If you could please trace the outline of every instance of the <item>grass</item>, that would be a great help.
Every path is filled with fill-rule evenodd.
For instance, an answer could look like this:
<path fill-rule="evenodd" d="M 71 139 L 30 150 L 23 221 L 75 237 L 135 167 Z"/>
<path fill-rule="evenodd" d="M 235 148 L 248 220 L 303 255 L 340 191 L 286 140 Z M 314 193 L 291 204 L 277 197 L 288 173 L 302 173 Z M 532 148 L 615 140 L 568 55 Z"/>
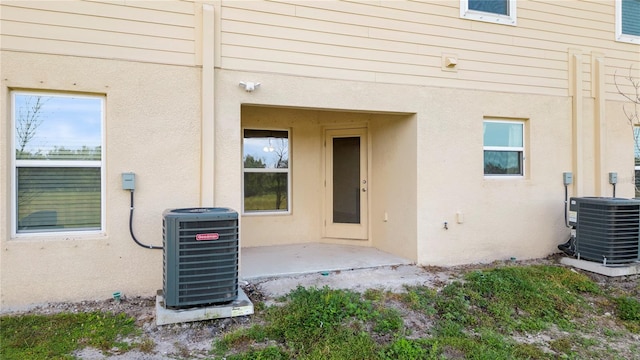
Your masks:
<path fill-rule="evenodd" d="M 582 328 L 589 318 L 603 312 L 589 300 L 595 297 L 607 299 L 601 303 L 616 303 L 619 321 L 632 331 L 639 315 L 637 299 L 627 297 L 608 297 L 598 285 L 586 276 L 562 267 L 548 266 L 511 266 L 470 272 L 461 279 L 446 286 L 440 291 L 421 286 L 407 287 L 403 294 L 391 294 L 371 289 L 362 294 L 343 290 L 297 288 L 284 298 L 281 303 L 264 309 L 261 324 L 228 333 L 214 343 L 214 355 L 231 359 L 435 359 L 454 358 L 477 359 L 520 359 L 601 358 L 598 340 L 576 335 L 576 329 Z M 422 314 L 434 323 L 427 336 L 414 339 L 404 324 L 401 312 L 392 305 L 394 301 L 399 301 L 407 308 Z M 513 335 L 532 336 L 553 328 L 570 336 L 561 335 L 543 345 L 515 341 Z M 619 358 L 615 349 L 606 348 L 608 358 Z"/>
<path fill-rule="evenodd" d="M 640 333 L 640 288 L 614 293 L 608 292 L 587 277 L 563 267 L 549 266 L 508 266 L 470 272 L 439 290 L 421 286 L 408 286 L 401 294 L 371 289 L 361 294 L 353 291 L 324 288 L 297 288 L 273 305 L 258 304 L 251 325 L 228 331 L 214 340 L 211 353 L 212 359 L 299 359 L 303 360 L 332 359 L 402 360 L 463 358 L 470 359 L 620 359 L 629 357 L 630 346 L 639 351 L 640 346 L 626 343 L 633 333 Z M 125 315 L 94 313 L 45 316 L 33 315 L 0 317 L 0 359 L 71 359 L 73 351 L 86 347 L 94 347 L 105 351 L 115 347 L 123 351 L 136 348 L 142 351 L 151 351 L 155 345 L 149 337 L 138 343 L 126 344 L 121 339 L 139 331 Z M 411 317 L 424 317 L 426 326 L 415 334 L 405 323 Z M 547 340 L 531 341 L 517 340 L 537 337 Z M 599 318 L 608 326 L 602 327 Z"/>
<path fill-rule="evenodd" d="M 4 360 L 19 359 L 28 359 L 32 360 L 45 359 L 73 359 L 72 352 L 87 347 L 91 347 L 103 350 L 109 350 L 115 348 L 125 352 L 132 346 L 120 340 L 124 337 L 137 332 L 133 319 L 123 314 L 116 314 L 96 312 L 88 313 L 62 313 L 54 315 L 36 315 L 6 316 L 0 317 L 0 358 Z"/>
<path fill-rule="evenodd" d="M 402 320 L 399 313 L 390 309 L 377 307 L 373 302 L 362 298 L 360 294 L 344 290 L 333 290 L 326 287 L 321 289 L 297 287 L 286 298 L 286 304 L 267 308 L 264 315 L 267 325 L 258 325 L 227 334 L 215 344 L 216 353 L 221 355 L 234 348 L 250 348 L 246 355 L 237 355 L 239 359 L 254 359 L 261 352 L 251 345 L 273 341 L 280 344 L 279 348 L 285 358 L 310 359 L 372 359 L 377 356 L 378 346 L 370 334 L 387 334 L 397 332 L 402 326 Z"/>
<path fill-rule="evenodd" d="M 440 315 L 446 319 L 458 319 L 462 325 L 496 328 L 503 333 L 535 331 L 545 330 L 550 324 L 557 324 L 561 329 L 570 330 L 573 326 L 571 320 L 590 310 L 590 306 L 580 294 L 601 294 L 600 288 L 585 276 L 559 267 L 541 266 L 533 267 L 511 267 L 499 268 L 488 271 L 477 271 L 467 274 L 464 283 L 454 283 L 447 287 L 440 298 L 436 300 L 436 307 Z"/>
<path fill-rule="evenodd" d="M 286 210 L 287 204 L 287 200 L 286 193 L 283 194 L 281 199 L 280 208 L 276 208 L 276 197 L 275 193 L 271 193 L 267 194 L 251 196 L 245 197 L 244 202 L 244 206 L 245 210 L 258 211 L 270 211 Z"/>

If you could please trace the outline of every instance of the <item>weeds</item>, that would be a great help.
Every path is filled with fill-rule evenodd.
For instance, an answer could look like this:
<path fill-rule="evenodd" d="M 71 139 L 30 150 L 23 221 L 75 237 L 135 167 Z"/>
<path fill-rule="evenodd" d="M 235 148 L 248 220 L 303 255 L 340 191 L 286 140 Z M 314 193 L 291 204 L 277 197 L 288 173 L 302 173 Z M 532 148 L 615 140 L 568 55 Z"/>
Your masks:
<path fill-rule="evenodd" d="M 406 286 L 405 288 L 406 292 L 400 295 L 400 299 L 413 310 L 420 311 L 428 315 L 432 315 L 436 313 L 436 310 L 434 306 L 435 300 L 437 297 L 437 290 L 421 286 Z"/>
<path fill-rule="evenodd" d="M 298 287 L 283 300 L 284 304 L 267 308 L 264 313 L 265 326 L 257 325 L 228 334 L 214 345 L 217 354 L 224 353 L 240 345 L 251 348 L 250 354 L 261 354 L 254 345 L 271 340 L 279 344 L 282 351 L 292 357 L 303 359 L 336 359 L 357 358 L 376 359 L 380 348 L 366 329 L 372 329 L 373 333 L 388 334 L 399 332 L 403 329 L 403 321 L 398 311 L 378 305 L 355 292 L 325 288 L 320 289 Z M 382 299 L 382 292 L 369 291 L 365 296 L 370 299 Z"/>
<path fill-rule="evenodd" d="M 275 346 L 270 346 L 262 349 L 253 349 L 245 353 L 241 354 L 236 354 L 225 357 L 225 359 L 230 360 L 286 360 L 290 357 L 283 351 L 279 348 Z"/>
<path fill-rule="evenodd" d="M 123 351 L 128 350 L 129 345 L 116 341 L 120 338 L 136 332 L 133 319 L 123 314 L 114 315 L 110 313 L 93 312 L 76 314 L 66 313 L 48 316 L 38 315 L 8 316 L 0 317 L 0 359 L 70 359 L 73 351 L 87 347 L 92 347 L 102 350 L 109 350 L 115 347 Z"/>
<path fill-rule="evenodd" d="M 436 308 L 440 316 L 447 320 L 453 320 L 465 326 L 479 326 L 502 329 L 502 333 L 537 331 L 545 329 L 551 324 L 555 324 L 564 329 L 572 328 L 571 320 L 589 310 L 590 306 L 580 294 L 585 293 L 598 294 L 602 291 L 585 276 L 562 268 L 549 266 L 532 266 L 530 267 L 507 267 L 484 271 L 475 271 L 466 275 L 464 284 L 458 282 L 446 287 L 436 301 Z"/>
<path fill-rule="evenodd" d="M 640 333 L 640 302 L 638 299 L 627 296 L 621 296 L 616 299 L 617 311 L 617 315 L 620 320 L 622 320 L 626 328 L 631 332 L 636 333 Z"/>
<path fill-rule="evenodd" d="M 402 294 L 394 294 L 378 290 L 367 290 L 363 295 L 343 290 L 297 288 L 282 300 L 283 304 L 265 309 L 264 318 L 266 324 L 228 334 L 216 347 L 222 351 L 250 347 L 246 359 L 260 358 L 265 350 L 258 350 L 264 343 L 273 342 L 278 346 L 267 351 L 278 351 L 280 358 L 313 359 L 431 359 L 454 358 L 483 359 L 521 359 L 578 358 L 580 354 L 591 356 L 598 341 L 570 335 L 561 337 L 547 344 L 552 353 L 535 344 L 515 342 L 512 333 L 534 334 L 552 326 L 571 331 L 580 325 L 576 321 L 590 314 L 596 314 L 596 308 L 584 298 L 608 299 L 598 285 L 585 276 L 565 268 L 550 266 L 514 266 L 467 273 L 461 281 L 452 282 L 440 291 L 421 286 L 406 287 Z M 398 300 L 411 310 L 421 312 L 434 323 L 429 337 L 409 340 L 400 312 L 388 304 Z M 612 302 L 616 304 L 619 317 L 627 322 L 636 322 L 638 302 L 634 299 L 621 297 Z"/>
<path fill-rule="evenodd" d="M 437 342 L 428 347 L 428 342 L 423 340 L 411 340 L 404 338 L 399 338 L 388 346 L 384 351 L 381 351 L 380 356 L 382 359 L 395 360 L 427 359 L 438 353 Z"/>
<path fill-rule="evenodd" d="M 626 294 L 607 294 L 594 282 L 585 276 L 562 267 L 546 266 L 510 266 L 470 272 L 438 291 L 424 286 L 408 286 L 401 294 L 371 288 L 362 294 L 346 290 L 307 288 L 299 287 L 280 299 L 280 303 L 266 307 L 263 303 L 257 308 L 253 325 L 225 333 L 214 342 L 212 356 L 231 360 L 288 359 L 312 360 L 351 359 L 383 360 L 464 358 L 469 359 L 567 359 L 624 358 L 630 350 L 614 345 L 640 330 L 640 303 L 635 296 L 637 288 Z M 118 348 L 121 352 L 137 347 L 141 352 L 152 353 L 156 343 L 146 336 L 134 345 L 123 343 L 120 339 L 137 331 L 131 319 L 125 316 L 100 313 L 82 313 L 42 316 L 0 317 L 0 359 L 72 359 L 73 352 L 84 347 L 94 347 L 103 350 Z M 406 326 L 402 315 L 406 313 L 423 317 L 422 322 L 426 327 L 414 336 Z M 616 317 L 609 317 L 604 328 L 598 320 L 607 312 L 615 312 Z M 177 345 L 178 356 L 189 357 L 189 349 Z M 549 341 L 548 333 L 556 334 Z M 637 351 L 640 346 L 632 345 Z"/>
<path fill-rule="evenodd" d="M 622 320 L 629 321 L 640 321 L 640 300 L 630 297 L 623 297 L 625 296 L 617 298 L 617 304 L 618 318 Z"/>
<path fill-rule="evenodd" d="M 139 348 L 141 352 L 146 353 L 151 353 L 155 347 L 156 345 L 152 338 L 146 337 L 141 340 L 141 341 L 139 345 Z"/>
<path fill-rule="evenodd" d="M 465 275 L 463 281 L 453 282 L 437 293 L 430 289 L 418 287 L 407 288 L 407 294 L 401 298 L 412 308 L 436 317 L 433 340 L 439 344 L 442 353 L 449 351 L 460 352 L 464 358 L 548 358 L 547 354 L 537 347 L 529 344 L 514 343 L 509 337 L 513 332 L 533 333 L 546 329 L 553 324 L 564 330 L 570 330 L 578 326 L 572 321 L 593 312 L 592 306 L 585 300 L 583 294 L 602 295 L 602 291 L 595 283 L 585 276 L 564 268 L 549 266 L 531 266 L 529 267 L 505 267 L 482 271 L 474 271 Z M 561 354 L 570 355 L 572 351 L 563 341 L 552 344 Z"/>

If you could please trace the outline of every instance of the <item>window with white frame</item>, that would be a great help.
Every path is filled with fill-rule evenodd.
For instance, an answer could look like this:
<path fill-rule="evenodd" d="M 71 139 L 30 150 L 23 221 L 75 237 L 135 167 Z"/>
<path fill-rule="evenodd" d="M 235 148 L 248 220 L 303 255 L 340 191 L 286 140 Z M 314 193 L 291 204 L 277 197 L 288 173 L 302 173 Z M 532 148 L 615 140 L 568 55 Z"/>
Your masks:
<path fill-rule="evenodd" d="M 287 213 L 290 209 L 290 191 L 289 130 L 244 129 L 243 138 L 243 213 L 272 213 L 276 212 Z"/>
<path fill-rule="evenodd" d="M 13 147 L 12 188 L 13 230 L 15 234 L 54 232 L 101 231 L 103 227 L 103 153 L 104 97 L 56 93 L 15 91 L 11 93 L 12 105 Z"/>
<path fill-rule="evenodd" d="M 640 44 L 640 0 L 616 0 L 616 40 L 624 42 L 628 42 L 638 44 Z"/>
<path fill-rule="evenodd" d="M 484 174 L 487 176 L 520 176 L 524 175 L 524 122 L 519 121 L 484 120 L 483 125 L 484 165 Z"/>
<path fill-rule="evenodd" d="M 460 17 L 463 18 L 501 24 L 516 25 L 516 0 L 460 0 Z"/>

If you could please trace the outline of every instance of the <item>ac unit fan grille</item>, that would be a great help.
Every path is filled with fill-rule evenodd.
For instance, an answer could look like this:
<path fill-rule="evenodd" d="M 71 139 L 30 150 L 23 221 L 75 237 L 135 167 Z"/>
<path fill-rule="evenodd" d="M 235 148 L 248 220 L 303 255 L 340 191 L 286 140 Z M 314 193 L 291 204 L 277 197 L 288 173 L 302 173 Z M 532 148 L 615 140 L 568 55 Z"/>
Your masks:
<path fill-rule="evenodd" d="M 176 219 L 164 219 L 163 228 L 165 243 L 164 270 L 164 281 L 165 307 L 182 307 L 213 304 L 228 302 L 236 299 L 238 291 L 238 254 L 239 246 L 237 218 L 229 220 L 202 220 L 203 214 L 196 214 L 192 220 L 183 216 Z M 199 241 L 198 236 L 203 234 L 212 234 L 216 236 Z"/>

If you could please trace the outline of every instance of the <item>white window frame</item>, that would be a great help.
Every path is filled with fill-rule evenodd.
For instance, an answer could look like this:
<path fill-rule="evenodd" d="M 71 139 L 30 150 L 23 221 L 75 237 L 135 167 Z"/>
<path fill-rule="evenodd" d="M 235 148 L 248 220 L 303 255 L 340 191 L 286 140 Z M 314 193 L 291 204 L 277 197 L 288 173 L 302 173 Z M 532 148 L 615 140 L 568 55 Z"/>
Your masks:
<path fill-rule="evenodd" d="M 26 91 L 11 91 L 11 98 L 11 172 L 11 234 L 12 238 L 52 237 L 69 239 L 77 236 L 90 235 L 105 235 L 106 210 L 105 201 L 105 194 L 106 184 L 105 177 L 106 173 L 105 164 L 105 103 L 106 101 L 105 96 L 95 95 L 82 95 L 74 93 L 60 92 Z M 101 159 L 94 161 L 90 160 L 16 160 L 16 108 L 15 99 L 17 95 L 30 95 L 35 96 L 87 98 L 99 99 L 101 103 L 101 123 L 100 127 L 101 135 Z M 17 167 L 48 167 L 52 168 L 69 167 L 100 167 L 101 173 L 100 205 L 101 209 L 100 230 L 43 231 L 18 233 L 17 225 L 18 221 L 17 192 Z"/>
<path fill-rule="evenodd" d="M 622 33 L 622 0 L 615 0 L 615 31 L 616 41 L 636 44 L 640 44 L 640 36 L 630 34 L 626 34 Z"/>
<path fill-rule="evenodd" d="M 469 9 L 469 0 L 460 0 L 460 17 L 465 19 L 474 20 L 506 25 L 517 26 L 516 0 L 508 0 L 508 15 L 497 14 L 493 13 L 478 11 Z"/>
<path fill-rule="evenodd" d="M 276 128 L 254 127 L 249 126 L 241 129 L 242 136 L 241 157 L 242 179 L 242 215 L 251 216 L 263 216 L 267 215 L 271 216 L 276 215 L 290 215 L 292 212 L 292 190 L 291 171 L 292 167 L 291 144 L 291 130 L 284 128 Z M 244 134 L 245 130 L 257 130 L 280 131 L 287 131 L 288 159 L 288 165 L 286 169 L 280 168 L 244 168 Z M 244 186 L 245 173 L 287 173 L 287 210 L 254 210 L 246 211 L 245 208 L 245 184 Z"/>
<path fill-rule="evenodd" d="M 496 146 L 485 146 L 483 138 L 483 171 L 484 177 L 489 178 L 523 178 L 526 173 L 526 161 L 525 146 L 526 148 L 525 140 L 526 142 L 525 133 L 525 121 L 515 120 L 505 120 L 485 119 L 482 123 L 495 123 L 516 124 L 520 124 L 522 128 L 522 147 Z M 484 174 L 484 151 L 516 151 L 521 153 L 521 174 Z"/>

